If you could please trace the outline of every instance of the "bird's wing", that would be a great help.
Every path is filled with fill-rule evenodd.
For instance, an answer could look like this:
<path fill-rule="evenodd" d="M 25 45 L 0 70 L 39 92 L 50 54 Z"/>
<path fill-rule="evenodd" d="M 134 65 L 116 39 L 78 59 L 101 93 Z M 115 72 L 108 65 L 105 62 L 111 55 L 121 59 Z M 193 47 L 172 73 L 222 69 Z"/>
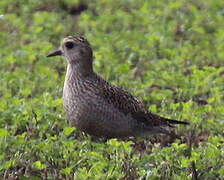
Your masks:
<path fill-rule="evenodd" d="M 113 104 L 114 107 L 118 109 L 125 114 L 129 114 L 140 123 L 144 124 L 147 127 L 153 127 L 157 126 L 162 127 L 160 126 L 174 127 L 175 124 L 188 124 L 187 122 L 179 121 L 174 120 L 161 117 L 148 111 L 144 105 L 144 104 L 140 102 L 137 98 L 133 97 L 130 93 L 117 86 L 109 84 L 108 82 L 103 79 L 100 79 L 100 81 L 104 81 L 104 82 L 97 84 L 101 87 L 99 87 L 100 91 L 100 96 L 102 96 L 108 103 Z"/>

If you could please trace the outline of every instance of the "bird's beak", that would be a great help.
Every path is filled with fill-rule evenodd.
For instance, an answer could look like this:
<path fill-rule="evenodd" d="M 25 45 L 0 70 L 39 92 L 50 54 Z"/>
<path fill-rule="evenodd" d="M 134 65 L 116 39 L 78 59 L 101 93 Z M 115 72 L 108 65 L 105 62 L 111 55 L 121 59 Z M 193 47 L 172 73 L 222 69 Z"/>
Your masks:
<path fill-rule="evenodd" d="M 55 50 L 57 51 L 52 52 L 45 57 L 49 57 L 56 56 L 61 56 L 62 55 L 62 51 L 60 50 Z"/>

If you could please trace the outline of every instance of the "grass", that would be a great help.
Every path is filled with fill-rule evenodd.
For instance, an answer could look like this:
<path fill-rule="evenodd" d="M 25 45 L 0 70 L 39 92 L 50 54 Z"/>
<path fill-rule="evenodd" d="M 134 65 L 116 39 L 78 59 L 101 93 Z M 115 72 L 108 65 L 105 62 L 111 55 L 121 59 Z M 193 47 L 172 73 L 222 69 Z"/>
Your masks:
<path fill-rule="evenodd" d="M 224 135 L 223 131 L 224 121 L 224 55 L 223 4 L 222 0 L 204 1 L 175 0 L 160 1 L 128 0 L 124 1 L 112 0 L 105 1 L 57 0 L 38 1 L 30 0 L 0 0 L 0 7 L 0 64 L 0 177 L 7 179 L 11 178 L 26 179 L 192 179 L 224 179 Z M 181 140 L 177 140 L 161 135 L 148 137 L 135 142 L 112 139 L 104 143 L 93 142 L 89 136 L 82 134 L 68 124 L 63 110 L 61 97 L 66 64 L 63 58 L 47 59 L 46 54 L 58 47 L 61 39 L 70 34 L 83 34 L 90 42 L 94 50 L 94 66 L 96 71 L 109 81 L 126 89 L 143 101 L 151 111 L 167 117 L 190 122 L 190 126 L 177 128 L 176 132 L 182 136 Z"/>

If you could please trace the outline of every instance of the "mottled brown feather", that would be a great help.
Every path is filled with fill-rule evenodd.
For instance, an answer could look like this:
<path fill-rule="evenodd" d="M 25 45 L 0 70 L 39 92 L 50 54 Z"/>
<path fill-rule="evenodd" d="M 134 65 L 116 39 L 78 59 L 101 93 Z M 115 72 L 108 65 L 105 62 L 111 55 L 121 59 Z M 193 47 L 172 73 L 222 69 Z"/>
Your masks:
<path fill-rule="evenodd" d="M 166 118 L 164 118 L 158 115 L 152 113 L 147 110 L 143 103 L 133 96 L 127 91 L 121 88 L 114 85 L 112 85 L 100 77 L 98 75 L 97 77 L 101 83 L 97 84 L 102 86 L 100 88 L 101 90 L 99 95 L 106 100 L 107 100 L 108 103 L 113 104 L 114 107 L 118 109 L 125 114 L 131 114 L 133 118 L 137 120 L 139 123 L 143 123 L 146 126 L 161 126 L 166 125 L 164 126 L 175 127 L 172 125 L 177 124 L 189 124 L 186 122 L 182 121 L 178 121 Z"/>

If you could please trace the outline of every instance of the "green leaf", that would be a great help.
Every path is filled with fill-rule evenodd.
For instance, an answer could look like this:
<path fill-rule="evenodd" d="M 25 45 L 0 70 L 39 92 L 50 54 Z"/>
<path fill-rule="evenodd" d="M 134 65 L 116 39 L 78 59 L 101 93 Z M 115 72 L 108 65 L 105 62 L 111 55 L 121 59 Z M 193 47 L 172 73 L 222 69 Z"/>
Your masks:
<path fill-rule="evenodd" d="M 69 136 L 71 134 L 75 131 L 75 128 L 73 127 L 65 127 L 63 130 L 63 134 L 66 134 L 64 135 Z"/>
<path fill-rule="evenodd" d="M 46 168 L 46 165 L 40 162 L 41 161 L 36 161 L 32 164 L 34 164 L 35 168 L 40 169 L 40 170 Z"/>
<path fill-rule="evenodd" d="M 72 172 L 72 168 L 70 167 L 69 167 L 62 169 L 60 172 L 63 174 L 68 175 Z"/>
<path fill-rule="evenodd" d="M 0 131 L 0 137 L 3 136 L 1 137 L 5 136 L 8 136 L 9 134 L 10 133 L 6 130 L 1 128 Z"/>

